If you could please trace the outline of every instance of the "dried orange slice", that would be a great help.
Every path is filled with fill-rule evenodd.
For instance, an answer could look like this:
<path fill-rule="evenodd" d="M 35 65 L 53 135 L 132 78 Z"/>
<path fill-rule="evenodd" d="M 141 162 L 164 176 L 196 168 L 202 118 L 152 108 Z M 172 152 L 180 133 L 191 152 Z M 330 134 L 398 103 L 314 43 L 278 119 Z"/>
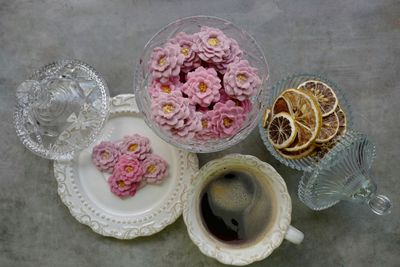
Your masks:
<path fill-rule="evenodd" d="M 272 116 L 271 111 L 269 108 L 266 108 L 264 112 L 262 123 L 262 127 L 265 128 L 267 128 Z"/>
<path fill-rule="evenodd" d="M 283 112 L 285 112 L 291 114 L 292 114 L 292 109 L 289 102 L 283 97 L 281 96 L 279 96 L 275 101 L 273 105 L 272 111 L 273 115 Z"/>
<path fill-rule="evenodd" d="M 309 155 L 313 152 L 316 147 L 315 145 L 310 145 L 310 146 L 304 149 L 298 151 L 294 151 L 290 152 L 283 149 L 277 149 L 277 152 L 284 157 L 284 158 L 293 160 L 295 159 L 299 159 L 305 157 Z"/>
<path fill-rule="evenodd" d="M 308 147 L 316 139 L 319 134 L 322 122 L 321 111 L 319 107 L 316 98 L 312 94 L 307 92 L 308 91 L 293 89 L 286 89 L 281 95 L 288 103 L 288 104 L 291 109 L 290 113 L 296 124 L 297 128 L 297 135 L 295 139 L 290 146 L 284 149 L 292 152 L 302 150 Z"/>
<path fill-rule="evenodd" d="M 313 80 L 309 80 L 309 81 L 304 82 L 298 86 L 298 89 L 302 89 L 306 90 L 310 92 L 317 98 L 322 114 L 323 117 L 327 116 L 333 113 L 337 107 L 338 105 L 338 100 L 335 93 L 331 87 L 330 87 L 326 84 L 320 81 Z"/>
<path fill-rule="evenodd" d="M 338 134 L 341 135 L 345 134 L 347 129 L 347 120 L 345 112 L 341 109 L 339 105 L 338 105 L 335 111 L 338 117 L 339 121 L 339 129 Z"/>
<path fill-rule="evenodd" d="M 322 118 L 322 126 L 319 134 L 315 141 L 318 143 L 325 143 L 329 141 L 334 138 L 337 134 L 339 130 L 339 119 L 336 113 L 337 112 L 334 112 L 329 115 Z"/>
<path fill-rule="evenodd" d="M 268 126 L 267 131 L 267 135 L 270 142 L 275 148 L 280 149 L 284 148 L 290 145 L 294 140 L 297 134 L 296 126 L 294 121 L 290 114 L 285 112 L 280 113 L 275 115 L 272 119 Z"/>

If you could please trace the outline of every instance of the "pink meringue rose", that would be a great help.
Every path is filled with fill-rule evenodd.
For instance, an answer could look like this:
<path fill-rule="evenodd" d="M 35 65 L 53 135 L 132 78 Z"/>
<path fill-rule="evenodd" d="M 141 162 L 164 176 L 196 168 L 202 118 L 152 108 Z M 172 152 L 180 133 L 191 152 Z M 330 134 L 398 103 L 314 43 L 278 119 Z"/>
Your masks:
<path fill-rule="evenodd" d="M 229 100 L 232 100 L 232 98 L 226 93 L 224 89 L 220 89 L 220 98 L 219 102 L 224 103 L 225 103 Z"/>
<path fill-rule="evenodd" d="M 189 34 L 187 34 L 184 32 L 180 32 L 173 38 L 168 41 L 168 43 L 174 44 L 178 44 L 180 47 L 180 52 L 184 57 L 183 65 L 181 67 L 181 71 L 186 73 L 200 66 L 201 62 L 200 58 L 198 57 L 193 48 L 194 44 L 193 35 Z"/>
<path fill-rule="evenodd" d="M 160 183 L 167 175 L 168 174 L 167 169 L 167 162 L 161 157 L 157 155 L 153 154 L 151 154 L 142 162 L 142 166 L 144 171 L 143 180 L 144 180 L 148 183 Z"/>
<path fill-rule="evenodd" d="M 154 98 L 154 97 L 158 97 L 161 94 L 176 94 L 181 96 L 182 95 L 181 91 L 181 87 L 182 85 L 179 79 L 175 78 L 173 79 L 169 79 L 166 81 L 162 82 L 158 80 L 153 80 L 149 88 L 148 88 L 150 96 Z"/>
<path fill-rule="evenodd" d="M 190 116 L 192 107 L 189 104 L 189 99 L 172 94 L 167 94 L 165 95 L 161 95 L 157 98 L 152 99 L 151 112 L 152 119 L 164 129 L 169 131 L 173 128 L 179 129 L 183 127 L 186 123 L 187 118 Z"/>
<path fill-rule="evenodd" d="M 236 106 L 238 106 L 242 107 L 245 113 L 247 113 L 251 112 L 253 104 L 252 106 L 252 104 L 250 100 L 248 99 L 246 99 L 242 101 L 240 101 L 236 99 L 231 99 L 235 102 Z"/>
<path fill-rule="evenodd" d="M 208 110 L 209 111 L 201 114 L 200 120 L 202 128 L 201 130 L 196 133 L 195 138 L 198 140 L 202 140 L 204 141 L 217 138 L 217 134 L 214 132 L 213 127 L 213 123 L 211 119 L 211 117 L 212 111 Z"/>
<path fill-rule="evenodd" d="M 243 53 L 238 44 L 235 40 L 230 38 L 230 47 L 223 59 L 224 60 L 218 63 L 215 63 L 215 67 L 220 74 L 225 74 L 227 69 L 227 66 L 232 63 L 235 62 L 239 61 Z"/>
<path fill-rule="evenodd" d="M 111 192 L 120 197 L 133 196 L 135 195 L 140 185 L 140 182 L 134 182 L 130 180 L 123 176 L 118 176 L 118 174 L 112 174 L 108 179 L 108 184 L 109 182 Z"/>
<path fill-rule="evenodd" d="M 179 76 L 184 59 L 184 56 L 180 53 L 180 49 L 179 45 L 175 44 L 167 44 L 164 48 L 158 47 L 154 49 L 150 57 L 149 64 L 149 69 L 152 75 L 153 79 L 157 79 L 164 83 L 173 77 L 179 77 Z"/>
<path fill-rule="evenodd" d="M 120 156 L 120 152 L 119 147 L 112 142 L 108 141 L 104 141 L 94 147 L 92 151 L 92 161 L 98 170 L 111 173 Z"/>
<path fill-rule="evenodd" d="M 148 154 L 149 154 L 151 149 L 150 148 L 149 139 L 145 137 L 138 134 L 132 134 L 134 135 L 125 136 L 119 146 L 122 154 L 129 155 L 136 158 L 140 160 L 144 160 Z"/>
<path fill-rule="evenodd" d="M 232 136 L 238 132 L 242 127 L 246 117 L 246 115 L 242 107 L 236 106 L 235 101 L 229 100 L 225 103 L 219 103 L 215 104 L 214 109 L 212 110 L 210 115 L 212 124 L 213 130 L 216 135 L 221 138 L 228 137 Z"/>
<path fill-rule="evenodd" d="M 223 79 L 225 92 L 230 96 L 241 101 L 250 98 L 257 90 L 261 84 L 261 81 L 257 74 L 257 69 L 250 66 L 249 62 L 246 60 L 240 60 L 240 61 L 229 64 L 226 72 Z"/>
<path fill-rule="evenodd" d="M 184 123 L 182 127 L 173 127 L 170 132 L 174 135 L 184 138 L 193 138 L 196 133 L 201 130 L 200 112 L 197 112 L 192 108 L 191 107 L 189 116 L 184 119 Z"/>
<path fill-rule="evenodd" d="M 143 174 L 143 170 L 140 162 L 136 157 L 129 155 L 122 155 L 119 160 L 115 166 L 113 171 L 113 175 L 115 175 L 119 177 L 123 177 L 130 181 L 135 182 L 140 182 L 142 179 Z"/>
<path fill-rule="evenodd" d="M 182 89 L 183 93 L 187 95 L 192 105 L 197 104 L 204 107 L 208 107 L 211 103 L 219 101 L 220 95 L 219 91 L 221 87 L 220 79 L 219 79 L 216 71 L 212 68 L 206 69 L 202 67 L 198 67 L 195 71 L 188 73 L 186 83 L 183 84 Z"/>
<path fill-rule="evenodd" d="M 230 49 L 231 41 L 221 30 L 214 28 L 203 26 L 199 32 L 193 35 L 193 39 L 195 44 L 196 44 L 194 48 L 197 54 L 203 61 L 211 63 L 218 63 L 223 62 L 229 53 Z"/>

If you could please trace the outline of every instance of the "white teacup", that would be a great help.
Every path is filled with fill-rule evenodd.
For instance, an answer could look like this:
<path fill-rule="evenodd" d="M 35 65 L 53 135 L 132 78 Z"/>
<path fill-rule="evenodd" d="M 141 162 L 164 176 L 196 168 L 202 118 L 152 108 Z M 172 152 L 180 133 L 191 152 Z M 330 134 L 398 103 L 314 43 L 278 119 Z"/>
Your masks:
<path fill-rule="evenodd" d="M 191 239 L 199 248 L 203 254 L 212 257 L 225 264 L 238 265 L 246 265 L 256 261 L 261 260 L 269 256 L 273 250 L 280 246 L 284 239 L 296 244 L 300 244 L 304 237 L 303 233 L 290 225 L 291 217 L 291 200 L 285 182 L 272 166 L 260 160 L 253 156 L 237 154 L 231 154 L 219 159 L 209 162 L 201 168 L 195 177 L 188 192 L 183 212 L 183 216 Z M 252 173 L 260 179 L 264 179 L 262 187 L 268 186 L 268 193 L 272 203 L 271 207 L 272 211 L 268 225 L 259 237 L 252 241 L 244 243 L 240 245 L 233 245 L 220 240 L 208 231 L 202 220 L 200 208 L 200 199 L 204 188 L 214 179 L 220 174 L 227 171 L 244 171 L 248 173 Z"/>

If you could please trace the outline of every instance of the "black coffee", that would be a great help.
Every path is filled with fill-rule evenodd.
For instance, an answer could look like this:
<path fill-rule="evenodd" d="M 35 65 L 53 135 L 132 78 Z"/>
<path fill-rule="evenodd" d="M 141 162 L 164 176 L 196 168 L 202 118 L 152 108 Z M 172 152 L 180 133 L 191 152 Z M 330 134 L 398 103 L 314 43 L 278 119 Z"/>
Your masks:
<path fill-rule="evenodd" d="M 272 205 L 270 195 L 265 185 L 261 184 L 259 179 L 250 173 L 243 171 L 229 171 L 219 175 L 208 184 L 204 188 L 201 194 L 200 209 L 203 224 L 208 231 L 215 237 L 221 241 L 231 244 L 239 244 L 250 243 L 263 235 L 268 228 L 272 215 Z"/>

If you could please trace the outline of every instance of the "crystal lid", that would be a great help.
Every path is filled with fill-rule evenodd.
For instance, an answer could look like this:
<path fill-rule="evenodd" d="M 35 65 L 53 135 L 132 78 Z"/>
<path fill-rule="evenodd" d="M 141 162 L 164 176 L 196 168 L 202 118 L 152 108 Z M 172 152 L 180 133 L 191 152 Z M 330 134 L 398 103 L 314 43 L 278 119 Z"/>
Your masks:
<path fill-rule="evenodd" d="M 64 60 L 49 64 L 38 70 L 26 81 L 17 88 L 17 101 L 14 119 L 17 133 L 23 144 L 34 153 L 45 158 L 62 160 L 71 158 L 74 152 L 85 148 L 91 144 L 99 134 L 107 117 L 109 108 L 109 92 L 105 81 L 94 69 L 85 63 L 75 60 Z"/>
<path fill-rule="evenodd" d="M 340 140 L 330 152 L 309 172 L 305 172 L 299 185 L 298 195 L 302 202 L 312 209 L 317 210 L 322 210 L 330 207 L 342 200 L 347 200 L 364 203 L 368 204 L 372 211 L 379 215 L 390 214 L 392 204 L 386 196 L 376 194 L 377 187 L 370 177 L 370 169 L 375 156 L 375 146 L 367 139 L 365 135 L 353 130 L 349 130 Z"/>

